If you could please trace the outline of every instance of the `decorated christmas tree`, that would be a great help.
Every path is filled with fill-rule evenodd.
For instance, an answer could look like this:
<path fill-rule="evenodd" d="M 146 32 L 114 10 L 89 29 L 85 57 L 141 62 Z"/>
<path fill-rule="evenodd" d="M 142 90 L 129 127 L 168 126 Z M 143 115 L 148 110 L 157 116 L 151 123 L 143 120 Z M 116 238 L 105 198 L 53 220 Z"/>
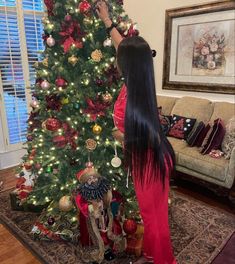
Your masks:
<path fill-rule="evenodd" d="M 133 186 L 127 184 L 127 171 L 124 167 L 121 144 L 112 137 L 113 121 L 112 114 L 113 106 L 123 82 L 117 70 L 115 63 L 115 50 L 102 22 L 97 16 L 95 8 L 96 1 L 88 0 L 44 0 L 49 15 L 43 17 L 45 50 L 42 54 L 42 60 L 35 64 L 37 78 L 34 87 L 31 87 L 33 100 L 31 104 L 32 109 L 28 120 L 27 153 L 23 158 L 23 162 L 18 183 L 18 193 L 21 203 L 31 204 L 45 208 L 39 220 L 39 224 L 51 232 L 49 238 L 53 239 L 60 225 L 59 233 L 62 238 L 70 239 L 74 236 L 73 232 L 79 224 L 78 211 L 73 202 L 73 193 L 79 186 L 78 175 L 86 168 L 94 168 L 103 176 L 108 179 L 116 199 L 124 201 L 124 210 L 127 218 L 137 211 Z M 122 0 L 110 0 L 107 1 L 113 21 L 117 24 L 117 28 L 124 37 L 138 34 L 135 26 L 124 12 Z M 35 227 L 36 232 L 40 225 Z M 115 211 L 114 204 L 112 210 Z"/>

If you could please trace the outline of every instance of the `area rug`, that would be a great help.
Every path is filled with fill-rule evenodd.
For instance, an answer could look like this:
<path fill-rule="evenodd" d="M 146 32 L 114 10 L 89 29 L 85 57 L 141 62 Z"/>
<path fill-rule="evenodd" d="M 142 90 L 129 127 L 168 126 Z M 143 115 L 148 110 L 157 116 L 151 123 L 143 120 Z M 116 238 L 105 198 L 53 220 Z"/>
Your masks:
<path fill-rule="evenodd" d="M 220 252 L 229 240 L 235 231 L 235 216 L 216 208 L 209 206 L 206 204 L 174 191 L 171 205 L 169 211 L 169 216 L 172 241 L 175 255 L 179 264 L 208 264 L 212 262 Z M 42 263 L 55 264 L 82 264 L 82 262 L 76 254 L 76 247 L 69 243 L 64 243 L 40 241 L 35 241 L 31 238 L 30 233 L 33 224 L 38 215 L 34 213 L 12 211 L 10 210 L 9 194 L 6 192 L 0 194 L 0 222 L 4 225 L 30 250 L 37 256 Z M 107 263 L 118 264 L 129 264 L 134 258 L 126 256 L 120 256 L 119 258 Z"/>

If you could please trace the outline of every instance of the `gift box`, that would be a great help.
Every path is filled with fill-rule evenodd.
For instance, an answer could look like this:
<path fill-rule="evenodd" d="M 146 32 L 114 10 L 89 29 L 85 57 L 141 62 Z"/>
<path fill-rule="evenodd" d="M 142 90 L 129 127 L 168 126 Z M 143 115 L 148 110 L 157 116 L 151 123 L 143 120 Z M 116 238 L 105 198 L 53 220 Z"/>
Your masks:
<path fill-rule="evenodd" d="M 134 237 L 127 237 L 127 244 L 126 253 L 130 254 L 134 254 L 135 256 L 140 257 L 142 253 L 143 241 L 143 237 L 141 238 L 137 238 L 133 236 Z"/>
<path fill-rule="evenodd" d="M 39 212 L 41 212 L 45 206 L 39 205 L 41 206 L 34 206 L 36 205 L 26 203 L 26 201 L 22 201 L 19 196 L 19 191 L 20 190 L 16 189 L 10 193 L 10 201 L 12 210 L 21 211 Z"/>
<path fill-rule="evenodd" d="M 140 257 L 142 254 L 143 244 L 144 228 L 143 224 L 137 224 L 137 228 L 136 232 L 132 235 L 128 235 L 127 238 L 127 242 L 126 253 L 130 254 L 134 254 L 135 256 Z"/>

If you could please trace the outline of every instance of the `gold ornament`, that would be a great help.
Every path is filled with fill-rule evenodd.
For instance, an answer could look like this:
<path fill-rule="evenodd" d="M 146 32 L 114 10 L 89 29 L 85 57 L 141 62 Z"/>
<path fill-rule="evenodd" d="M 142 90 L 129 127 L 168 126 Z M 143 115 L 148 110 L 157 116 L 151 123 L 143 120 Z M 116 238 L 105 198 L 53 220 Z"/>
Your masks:
<path fill-rule="evenodd" d="M 48 24 L 49 22 L 49 20 L 47 16 L 43 16 L 45 17 L 42 17 L 42 23 L 44 24 Z"/>
<path fill-rule="evenodd" d="M 46 121 L 43 121 L 41 127 L 42 125 L 42 129 L 46 130 Z"/>
<path fill-rule="evenodd" d="M 72 56 L 68 58 L 68 62 L 74 66 L 76 65 L 79 59 L 74 55 L 72 55 Z"/>
<path fill-rule="evenodd" d="M 48 58 L 45 58 L 42 62 L 42 64 L 46 67 L 48 67 Z"/>
<path fill-rule="evenodd" d="M 91 53 L 91 57 L 93 61 L 98 62 L 100 62 L 103 56 L 101 51 L 96 49 L 96 50 Z"/>
<path fill-rule="evenodd" d="M 64 105 L 69 103 L 69 99 L 67 98 L 62 98 L 61 100 L 61 104 Z"/>
<path fill-rule="evenodd" d="M 93 139 L 87 139 L 86 142 L 86 148 L 90 151 L 91 151 L 95 150 L 97 146 L 97 142 Z"/>
<path fill-rule="evenodd" d="M 119 28 L 123 31 L 126 31 L 127 29 L 127 24 L 126 23 L 122 21 L 122 22 L 119 23 L 118 28 Z"/>
<path fill-rule="evenodd" d="M 38 68 L 39 64 L 38 62 L 35 62 L 33 66 L 36 68 Z"/>
<path fill-rule="evenodd" d="M 97 135 L 99 135 L 102 131 L 102 127 L 96 124 L 95 124 L 92 129 L 93 133 Z"/>
<path fill-rule="evenodd" d="M 104 103 L 111 103 L 113 98 L 111 94 L 107 92 L 106 93 L 102 95 L 102 99 Z"/>
<path fill-rule="evenodd" d="M 70 196 L 63 196 L 59 201 L 59 209 L 62 211 L 67 212 L 71 210 L 73 206 L 72 202 L 71 201 Z"/>

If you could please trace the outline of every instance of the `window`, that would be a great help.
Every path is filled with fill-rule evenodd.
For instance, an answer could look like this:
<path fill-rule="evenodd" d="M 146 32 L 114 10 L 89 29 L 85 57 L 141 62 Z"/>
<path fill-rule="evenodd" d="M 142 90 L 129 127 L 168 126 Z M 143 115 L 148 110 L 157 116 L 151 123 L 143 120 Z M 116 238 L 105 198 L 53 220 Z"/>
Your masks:
<path fill-rule="evenodd" d="M 41 37 L 43 30 L 41 19 L 43 15 L 43 0 L 0 0 L 0 58 L 0 92 L 1 98 L 0 112 L 3 124 L 4 136 L 6 144 L 8 150 L 14 149 L 19 146 L 26 140 L 28 111 L 28 106 L 31 98 L 29 89 L 25 89 L 35 82 L 35 73 L 33 65 L 39 59 L 40 55 L 39 51 L 44 49 L 43 45 L 43 41 Z"/>

